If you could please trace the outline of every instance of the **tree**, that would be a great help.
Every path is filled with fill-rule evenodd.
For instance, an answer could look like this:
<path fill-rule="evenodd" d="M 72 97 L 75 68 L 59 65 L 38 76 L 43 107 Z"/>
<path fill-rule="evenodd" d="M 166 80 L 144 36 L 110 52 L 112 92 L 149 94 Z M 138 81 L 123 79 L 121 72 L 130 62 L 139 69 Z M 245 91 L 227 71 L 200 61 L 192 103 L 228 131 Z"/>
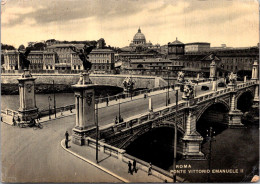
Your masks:
<path fill-rule="evenodd" d="M 106 44 L 104 39 L 102 38 L 100 38 L 97 42 L 97 48 L 101 49 L 105 48 Z"/>
<path fill-rule="evenodd" d="M 15 50 L 15 47 L 11 45 L 6 44 L 2 44 L 1 42 L 1 50 Z"/>
<path fill-rule="evenodd" d="M 25 50 L 25 46 L 23 44 L 19 46 L 18 49 L 19 50 Z"/>
<path fill-rule="evenodd" d="M 46 44 L 41 42 L 37 42 L 39 43 L 35 43 L 31 48 L 31 50 L 44 50 L 44 49 L 46 46 Z"/>

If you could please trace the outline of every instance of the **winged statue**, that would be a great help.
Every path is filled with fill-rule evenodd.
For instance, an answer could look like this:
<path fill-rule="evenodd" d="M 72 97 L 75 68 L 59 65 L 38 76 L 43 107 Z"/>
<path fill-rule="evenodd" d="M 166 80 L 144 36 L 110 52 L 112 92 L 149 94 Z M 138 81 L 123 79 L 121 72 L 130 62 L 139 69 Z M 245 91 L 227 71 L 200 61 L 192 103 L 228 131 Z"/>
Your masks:
<path fill-rule="evenodd" d="M 88 56 L 92 50 L 93 50 L 94 46 L 88 46 L 86 43 L 82 49 L 78 49 L 75 45 L 70 46 L 70 49 L 77 53 L 79 57 L 83 63 L 84 70 L 88 70 L 87 71 L 91 69 L 92 63 L 88 61 L 89 57 Z"/>
<path fill-rule="evenodd" d="M 27 59 L 30 52 L 31 52 L 31 48 L 27 47 L 24 53 L 22 52 L 20 51 L 22 50 L 18 50 L 19 54 L 19 56 L 22 66 L 23 69 L 28 69 L 30 64 L 30 61 Z"/>

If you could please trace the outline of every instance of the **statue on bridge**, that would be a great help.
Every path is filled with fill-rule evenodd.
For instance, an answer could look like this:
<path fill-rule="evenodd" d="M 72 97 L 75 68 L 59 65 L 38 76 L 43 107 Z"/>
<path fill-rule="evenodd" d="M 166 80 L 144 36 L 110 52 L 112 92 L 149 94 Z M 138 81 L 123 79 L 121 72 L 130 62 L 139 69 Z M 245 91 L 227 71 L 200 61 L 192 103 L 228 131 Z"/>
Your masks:
<path fill-rule="evenodd" d="M 184 81 L 184 72 L 180 71 L 179 70 L 177 80 L 179 83 L 183 83 Z"/>
<path fill-rule="evenodd" d="M 184 87 L 183 99 L 190 99 L 194 97 L 194 87 L 192 85 L 188 84 L 187 83 Z"/>
<path fill-rule="evenodd" d="M 71 46 L 70 45 L 70 49 L 77 53 L 79 57 L 83 63 L 84 70 L 89 71 L 91 69 L 92 65 L 92 63 L 88 61 L 89 57 L 88 56 L 92 50 L 93 50 L 94 46 L 88 46 L 86 43 L 82 49 L 78 49 L 75 45 Z"/>
<path fill-rule="evenodd" d="M 31 48 L 29 47 L 27 47 L 24 53 L 20 51 L 22 50 L 18 49 L 19 54 L 19 58 L 21 62 L 21 65 L 23 69 L 27 70 L 29 69 L 30 61 L 27 59 L 30 52 L 31 52 Z"/>
<path fill-rule="evenodd" d="M 123 83 L 125 90 L 129 91 L 133 90 L 135 83 L 135 81 L 131 78 L 133 77 L 126 77 L 123 82 Z"/>
<path fill-rule="evenodd" d="M 228 78 L 228 80 L 232 86 L 233 85 L 236 84 L 237 78 L 237 74 L 235 74 L 232 72 L 231 72 Z"/>

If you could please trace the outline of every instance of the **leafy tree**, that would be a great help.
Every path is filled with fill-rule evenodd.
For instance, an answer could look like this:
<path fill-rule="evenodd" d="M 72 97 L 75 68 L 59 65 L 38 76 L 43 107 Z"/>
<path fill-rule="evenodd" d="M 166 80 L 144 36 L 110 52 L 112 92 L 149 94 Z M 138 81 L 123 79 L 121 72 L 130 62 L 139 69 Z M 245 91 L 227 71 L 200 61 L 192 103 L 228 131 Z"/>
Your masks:
<path fill-rule="evenodd" d="M 15 47 L 11 45 L 6 44 L 2 44 L 1 42 L 1 50 L 15 50 Z"/>
<path fill-rule="evenodd" d="M 25 48 L 25 46 L 23 44 L 19 46 L 18 49 L 19 50 L 24 50 Z"/>

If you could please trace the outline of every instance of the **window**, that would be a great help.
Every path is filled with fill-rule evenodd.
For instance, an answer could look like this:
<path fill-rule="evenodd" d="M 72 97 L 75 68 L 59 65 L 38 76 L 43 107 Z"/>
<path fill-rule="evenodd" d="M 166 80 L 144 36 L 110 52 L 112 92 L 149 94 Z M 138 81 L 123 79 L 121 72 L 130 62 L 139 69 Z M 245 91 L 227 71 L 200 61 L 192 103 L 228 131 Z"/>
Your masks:
<path fill-rule="evenodd" d="M 74 65 L 74 70 L 76 70 L 76 65 Z"/>
<path fill-rule="evenodd" d="M 52 65 L 51 64 L 50 69 L 52 69 Z"/>
<path fill-rule="evenodd" d="M 78 69 L 80 70 L 80 65 L 78 65 Z"/>

